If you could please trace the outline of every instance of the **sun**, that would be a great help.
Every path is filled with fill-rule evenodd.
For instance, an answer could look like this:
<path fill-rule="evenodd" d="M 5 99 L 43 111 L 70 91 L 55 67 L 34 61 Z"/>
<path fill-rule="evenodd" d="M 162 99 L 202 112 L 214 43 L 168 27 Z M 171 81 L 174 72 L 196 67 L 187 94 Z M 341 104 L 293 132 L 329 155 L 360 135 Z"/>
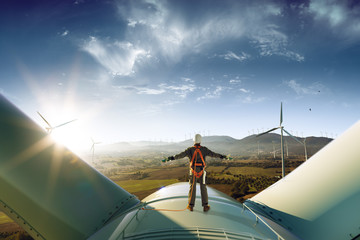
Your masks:
<path fill-rule="evenodd" d="M 76 119 L 68 120 L 72 117 L 66 117 L 65 114 L 61 114 L 61 118 L 60 122 L 53 120 L 57 118 L 49 116 L 45 116 L 39 112 L 38 113 L 42 121 L 41 125 L 47 130 L 51 137 L 55 142 L 64 146 L 73 152 L 79 155 L 86 153 L 91 147 L 91 138 L 88 134 L 89 132 L 87 128 L 85 123 L 80 119 Z"/>
<path fill-rule="evenodd" d="M 52 138 L 58 143 L 66 147 L 70 150 L 77 154 L 82 154 L 89 150 L 91 147 L 91 137 L 86 133 L 88 133 L 82 125 L 82 124 L 81 120 L 77 120 L 68 124 L 55 129 L 50 133 Z"/>

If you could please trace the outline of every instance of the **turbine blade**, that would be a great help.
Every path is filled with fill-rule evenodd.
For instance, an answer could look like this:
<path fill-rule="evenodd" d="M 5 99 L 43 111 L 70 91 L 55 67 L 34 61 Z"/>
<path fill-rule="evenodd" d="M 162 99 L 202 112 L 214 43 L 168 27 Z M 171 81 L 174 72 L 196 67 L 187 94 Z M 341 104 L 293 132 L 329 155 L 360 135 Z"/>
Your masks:
<path fill-rule="evenodd" d="M 59 125 L 55 126 L 53 129 L 63 126 L 72 122 L 76 121 L 78 119 L 74 119 L 72 120 L 67 122 Z"/>
<path fill-rule="evenodd" d="M 298 139 L 292 135 L 287 131 L 283 128 L 284 131 L 292 138 L 296 141 L 303 145 L 305 144 Z"/>
<path fill-rule="evenodd" d="M 282 103 L 281 101 L 281 105 L 280 116 L 280 127 L 282 123 L 283 122 L 283 118 L 282 107 Z"/>
<path fill-rule="evenodd" d="M 265 132 L 261 133 L 255 136 L 258 137 L 268 133 L 278 129 L 281 127 L 275 127 L 277 128 L 273 128 Z"/>
<path fill-rule="evenodd" d="M 52 127 L 46 119 L 37 111 L 37 112 L 40 116 L 46 123 L 49 127 L 51 130 L 52 128 Z"/>

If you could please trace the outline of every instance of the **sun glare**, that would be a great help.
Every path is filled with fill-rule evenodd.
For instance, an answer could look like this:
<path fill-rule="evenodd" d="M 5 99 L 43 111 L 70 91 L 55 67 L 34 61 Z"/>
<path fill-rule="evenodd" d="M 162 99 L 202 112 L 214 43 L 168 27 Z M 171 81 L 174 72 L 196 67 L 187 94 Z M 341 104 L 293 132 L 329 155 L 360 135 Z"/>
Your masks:
<path fill-rule="evenodd" d="M 91 147 L 91 138 L 92 137 L 88 136 L 87 132 L 79 119 L 75 121 L 68 124 L 55 129 L 51 132 L 51 136 L 56 142 L 61 144 L 68 148 L 72 151 L 77 154 L 82 154 L 89 150 Z"/>

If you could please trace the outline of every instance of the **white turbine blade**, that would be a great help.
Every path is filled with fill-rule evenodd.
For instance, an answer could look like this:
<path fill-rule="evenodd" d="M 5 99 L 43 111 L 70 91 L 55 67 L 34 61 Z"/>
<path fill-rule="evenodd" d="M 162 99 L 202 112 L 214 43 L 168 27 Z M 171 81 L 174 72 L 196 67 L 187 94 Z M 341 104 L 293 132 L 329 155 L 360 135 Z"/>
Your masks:
<path fill-rule="evenodd" d="M 355 125 L 339 137 L 331 142 L 304 163 L 278 182 L 245 202 L 246 206 L 252 204 L 254 210 L 258 210 L 260 215 L 269 216 L 270 212 L 277 223 L 292 227 L 291 232 L 300 239 L 314 240 L 323 239 L 355 239 L 359 232 L 360 214 L 360 206 L 359 202 L 360 198 L 360 150 L 358 140 L 360 137 L 360 122 L 357 122 Z"/>
<path fill-rule="evenodd" d="M 59 125 L 55 126 L 53 129 L 63 126 L 72 122 L 76 121 L 78 119 L 74 119 L 72 120 L 67 122 Z"/>
<path fill-rule="evenodd" d="M 281 127 L 275 127 L 277 128 L 273 128 L 265 132 L 261 133 L 255 136 L 258 137 L 268 133 L 278 129 Z"/>
<path fill-rule="evenodd" d="M 281 101 L 281 105 L 280 116 L 280 127 L 282 123 L 283 122 L 283 118 L 282 107 L 282 103 Z"/>
<path fill-rule="evenodd" d="M 46 123 L 46 124 L 50 127 L 46 129 L 52 129 L 52 127 L 46 119 L 37 111 L 37 112 L 40 116 Z"/>
<path fill-rule="evenodd" d="M 35 239 L 50 239 L 54 240 L 61 239 L 91 239 L 97 231 L 103 228 L 107 230 L 108 224 L 118 216 L 128 216 L 128 210 L 137 209 L 139 201 L 136 197 L 114 183 L 66 148 L 60 147 L 43 131 L 39 131 L 39 126 L 16 107 L 9 102 L 0 93 L 0 205 L 0 209 L 8 215 Z M 108 239 L 110 235 L 101 235 L 98 239 Z M 55 176 L 49 178 L 53 173 Z"/>
<path fill-rule="evenodd" d="M 298 139 L 292 135 L 287 131 L 283 128 L 284 131 L 292 138 L 296 141 L 303 145 L 305 144 Z"/>

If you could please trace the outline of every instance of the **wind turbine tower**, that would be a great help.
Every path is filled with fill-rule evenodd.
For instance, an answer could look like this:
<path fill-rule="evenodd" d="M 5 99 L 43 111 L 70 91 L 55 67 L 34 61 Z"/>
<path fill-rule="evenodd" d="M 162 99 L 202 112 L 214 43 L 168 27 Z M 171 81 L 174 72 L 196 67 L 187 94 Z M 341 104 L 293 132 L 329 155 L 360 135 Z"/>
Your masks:
<path fill-rule="evenodd" d="M 304 141 L 303 145 L 304 143 L 305 155 L 305 160 L 308 160 L 307 150 L 306 143 L 306 139 L 305 137 Z"/>
<path fill-rule="evenodd" d="M 91 146 L 92 154 L 92 163 L 94 163 L 94 158 L 95 146 L 96 144 L 100 144 L 102 142 L 96 142 L 92 139 L 94 138 L 91 138 L 92 142 L 92 148 Z"/>
<path fill-rule="evenodd" d="M 259 134 L 255 137 L 258 137 L 265 134 L 269 133 L 278 129 L 282 130 L 281 131 L 281 149 L 282 167 L 282 176 L 284 179 L 285 175 L 285 171 L 284 154 L 284 145 L 283 132 L 284 132 L 296 141 L 304 145 L 305 143 L 302 142 L 292 135 L 287 131 L 286 131 L 282 125 L 283 119 L 282 107 L 282 103 L 281 101 L 280 118 L 280 125 L 277 127 L 271 129 L 265 132 Z M 305 146 L 305 155 L 306 153 L 306 145 Z"/>
<path fill-rule="evenodd" d="M 273 146 L 273 150 L 274 160 L 276 157 L 276 153 L 275 148 L 274 141 L 272 141 Z"/>

